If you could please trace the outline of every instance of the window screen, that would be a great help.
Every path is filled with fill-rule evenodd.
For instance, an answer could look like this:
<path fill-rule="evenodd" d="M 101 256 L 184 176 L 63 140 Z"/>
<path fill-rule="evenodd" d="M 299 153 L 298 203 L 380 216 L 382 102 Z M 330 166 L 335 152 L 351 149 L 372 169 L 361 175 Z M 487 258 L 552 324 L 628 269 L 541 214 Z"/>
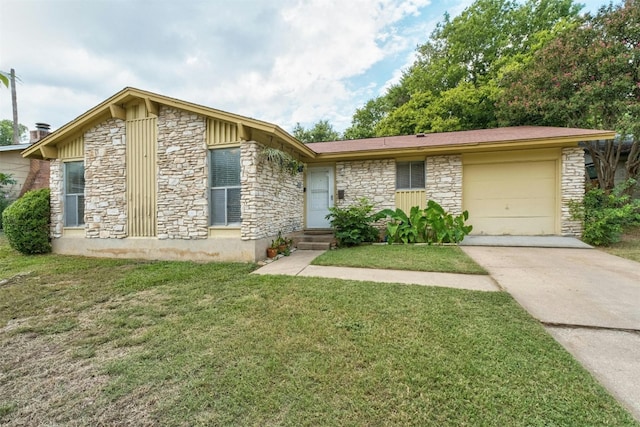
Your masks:
<path fill-rule="evenodd" d="M 216 149 L 210 151 L 210 225 L 219 225 L 223 226 L 232 225 L 239 225 L 241 221 L 241 213 L 240 204 L 241 200 L 240 171 L 240 148 L 231 148 L 229 149 Z"/>
<path fill-rule="evenodd" d="M 84 162 L 70 162 L 64 163 L 64 225 L 68 227 L 76 227 L 84 224 L 84 189 L 85 185 L 84 178 Z"/>
<path fill-rule="evenodd" d="M 396 189 L 425 189 L 425 175 L 424 162 L 417 161 L 415 162 L 400 162 L 396 163 Z"/>

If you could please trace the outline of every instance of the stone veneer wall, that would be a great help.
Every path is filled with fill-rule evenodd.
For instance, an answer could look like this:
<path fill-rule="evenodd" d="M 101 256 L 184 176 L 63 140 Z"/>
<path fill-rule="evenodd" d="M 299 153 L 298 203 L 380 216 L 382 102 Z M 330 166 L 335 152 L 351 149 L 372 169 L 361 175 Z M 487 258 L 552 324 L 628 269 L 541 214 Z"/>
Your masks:
<path fill-rule="evenodd" d="M 335 202 L 336 206 L 341 207 L 352 205 L 362 198 L 367 198 L 374 206 L 374 210 L 391 209 L 395 209 L 395 196 L 396 178 L 395 159 L 384 159 L 382 160 L 373 160 L 338 162 L 336 164 L 336 187 L 338 191 L 344 190 L 344 199 L 338 199 L 337 194 Z"/>
<path fill-rule="evenodd" d="M 85 155 L 85 236 L 89 238 L 123 238 L 127 236 L 126 224 L 127 218 L 126 191 L 125 144 L 125 122 L 118 119 L 110 119 L 89 129 L 84 135 Z"/>
<path fill-rule="evenodd" d="M 579 147 L 571 147 L 569 148 L 563 148 L 561 157 L 562 165 L 561 190 L 561 234 L 564 235 L 580 237 L 582 235 L 583 225 L 580 220 L 571 220 L 570 201 L 579 202 L 583 201 L 585 190 L 585 169 L 584 150 Z"/>
<path fill-rule="evenodd" d="M 440 204 L 445 210 L 454 215 L 459 215 L 462 211 L 462 177 L 463 171 L 461 155 L 448 155 L 446 156 L 437 156 L 427 157 L 426 162 L 426 194 L 427 200 L 433 200 Z"/>
<path fill-rule="evenodd" d="M 302 173 L 292 176 L 286 173 L 282 174 L 267 161 L 260 160 L 259 155 L 262 145 L 252 141 L 242 143 L 241 150 L 241 195 L 242 199 L 241 210 L 242 219 L 241 230 L 241 239 L 246 240 L 254 240 L 276 236 L 278 232 L 287 233 L 301 230 L 303 226 L 303 208 L 304 204 L 303 187 L 303 177 Z"/>
<path fill-rule="evenodd" d="M 54 238 L 61 238 L 63 231 L 63 226 L 64 222 L 63 215 L 63 165 L 60 159 L 55 159 L 50 161 L 50 200 L 51 236 Z"/>
<path fill-rule="evenodd" d="M 206 132 L 206 118 L 183 110 L 161 106 L 158 119 L 157 178 L 157 233 L 159 239 L 206 239 L 208 235 L 208 182 Z"/>

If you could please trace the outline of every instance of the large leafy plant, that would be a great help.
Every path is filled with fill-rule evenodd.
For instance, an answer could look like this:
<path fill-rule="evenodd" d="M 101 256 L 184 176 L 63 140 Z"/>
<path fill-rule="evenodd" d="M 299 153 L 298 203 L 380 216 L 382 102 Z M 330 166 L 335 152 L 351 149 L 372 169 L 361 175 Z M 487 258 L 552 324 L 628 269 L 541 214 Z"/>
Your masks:
<path fill-rule="evenodd" d="M 344 208 L 336 207 L 329 208 L 329 213 L 326 217 L 330 222 L 339 246 L 354 246 L 366 242 L 375 242 L 379 241 L 380 230 L 372 224 L 382 218 L 381 213 L 373 213 L 373 206 L 366 198 L 362 198 L 356 203 Z"/>
<path fill-rule="evenodd" d="M 468 220 L 468 211 L 464 211 L 461 215 L 454 216 L 447 212 L 435 201 L 429 200 L 425 209 L 421 209 L 417 206 L 412 207 L 408 216 L 402 209 L 398 208 L 396 210 L 386 209 L 380 212 L 381 216 L 391 218 L 387 225 L 387 243 L 426 243 L 430 244 L 457 243 L 463 240 L 472 230 L 472 225 L 465 225 L 465 221 Z"/>

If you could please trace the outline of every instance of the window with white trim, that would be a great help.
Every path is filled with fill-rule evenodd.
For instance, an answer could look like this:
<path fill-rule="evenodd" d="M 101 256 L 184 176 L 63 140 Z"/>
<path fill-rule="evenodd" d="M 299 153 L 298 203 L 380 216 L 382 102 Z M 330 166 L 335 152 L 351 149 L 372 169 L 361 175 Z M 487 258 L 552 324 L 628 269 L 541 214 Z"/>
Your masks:
<path fill-rule="evenodd" d="M 413 161 L 409 162 L 396 162 L 396 190 L 419 189 L 425 189 L 425 165 L 424 161 Z"/>
<path fill-rule="evenodd" d="M 214 149 L 210 151 L 209 165 L 210 169 L 210 199 L 209 203 L 210 207 L 209 223 L 213 226 L 239 226 L 241 222 L 241 194 L 240 171 L 240 147 L 236 148 Z"/>
<path fill-rule="evenodd" d="M 84 198 L 85 200 L 84 191 L 85 186 L 84 171 L 84 161 L 64 162 L 64 225 L 67 227 L 76 227 L 84 225 Z"/>

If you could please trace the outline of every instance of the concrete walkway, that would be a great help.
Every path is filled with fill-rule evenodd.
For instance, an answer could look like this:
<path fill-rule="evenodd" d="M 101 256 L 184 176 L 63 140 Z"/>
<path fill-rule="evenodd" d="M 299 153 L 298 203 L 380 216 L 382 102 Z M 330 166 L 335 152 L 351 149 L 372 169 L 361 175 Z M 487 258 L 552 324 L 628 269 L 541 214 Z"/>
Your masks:
<path fill-rule="evenodd" d="M 543 323 L 549 333 L 587 369 L 640 421 L 640 264 L 593 249 L 576 249 L 508 247 L 462 247 L 464 251 L 487 270 L 500 286 L 511 294 L 531 315 Z"/>
<path fill-rule="evenodd" d="M 324 266 L 309 265 L 311 261 L 325 251 L 306 251 L 296 251 L 289 256 L 281 258 L 276 261 L 266 265 L 253 272 L 255 274 L 287 275 L 311 277 L 318 277 L 377 282 L 438 286 L 481 291 L 499 291 L 499 288 L 490 276 L 409 271 L 401 270 L 386 270 L 359 268 Z"/>

